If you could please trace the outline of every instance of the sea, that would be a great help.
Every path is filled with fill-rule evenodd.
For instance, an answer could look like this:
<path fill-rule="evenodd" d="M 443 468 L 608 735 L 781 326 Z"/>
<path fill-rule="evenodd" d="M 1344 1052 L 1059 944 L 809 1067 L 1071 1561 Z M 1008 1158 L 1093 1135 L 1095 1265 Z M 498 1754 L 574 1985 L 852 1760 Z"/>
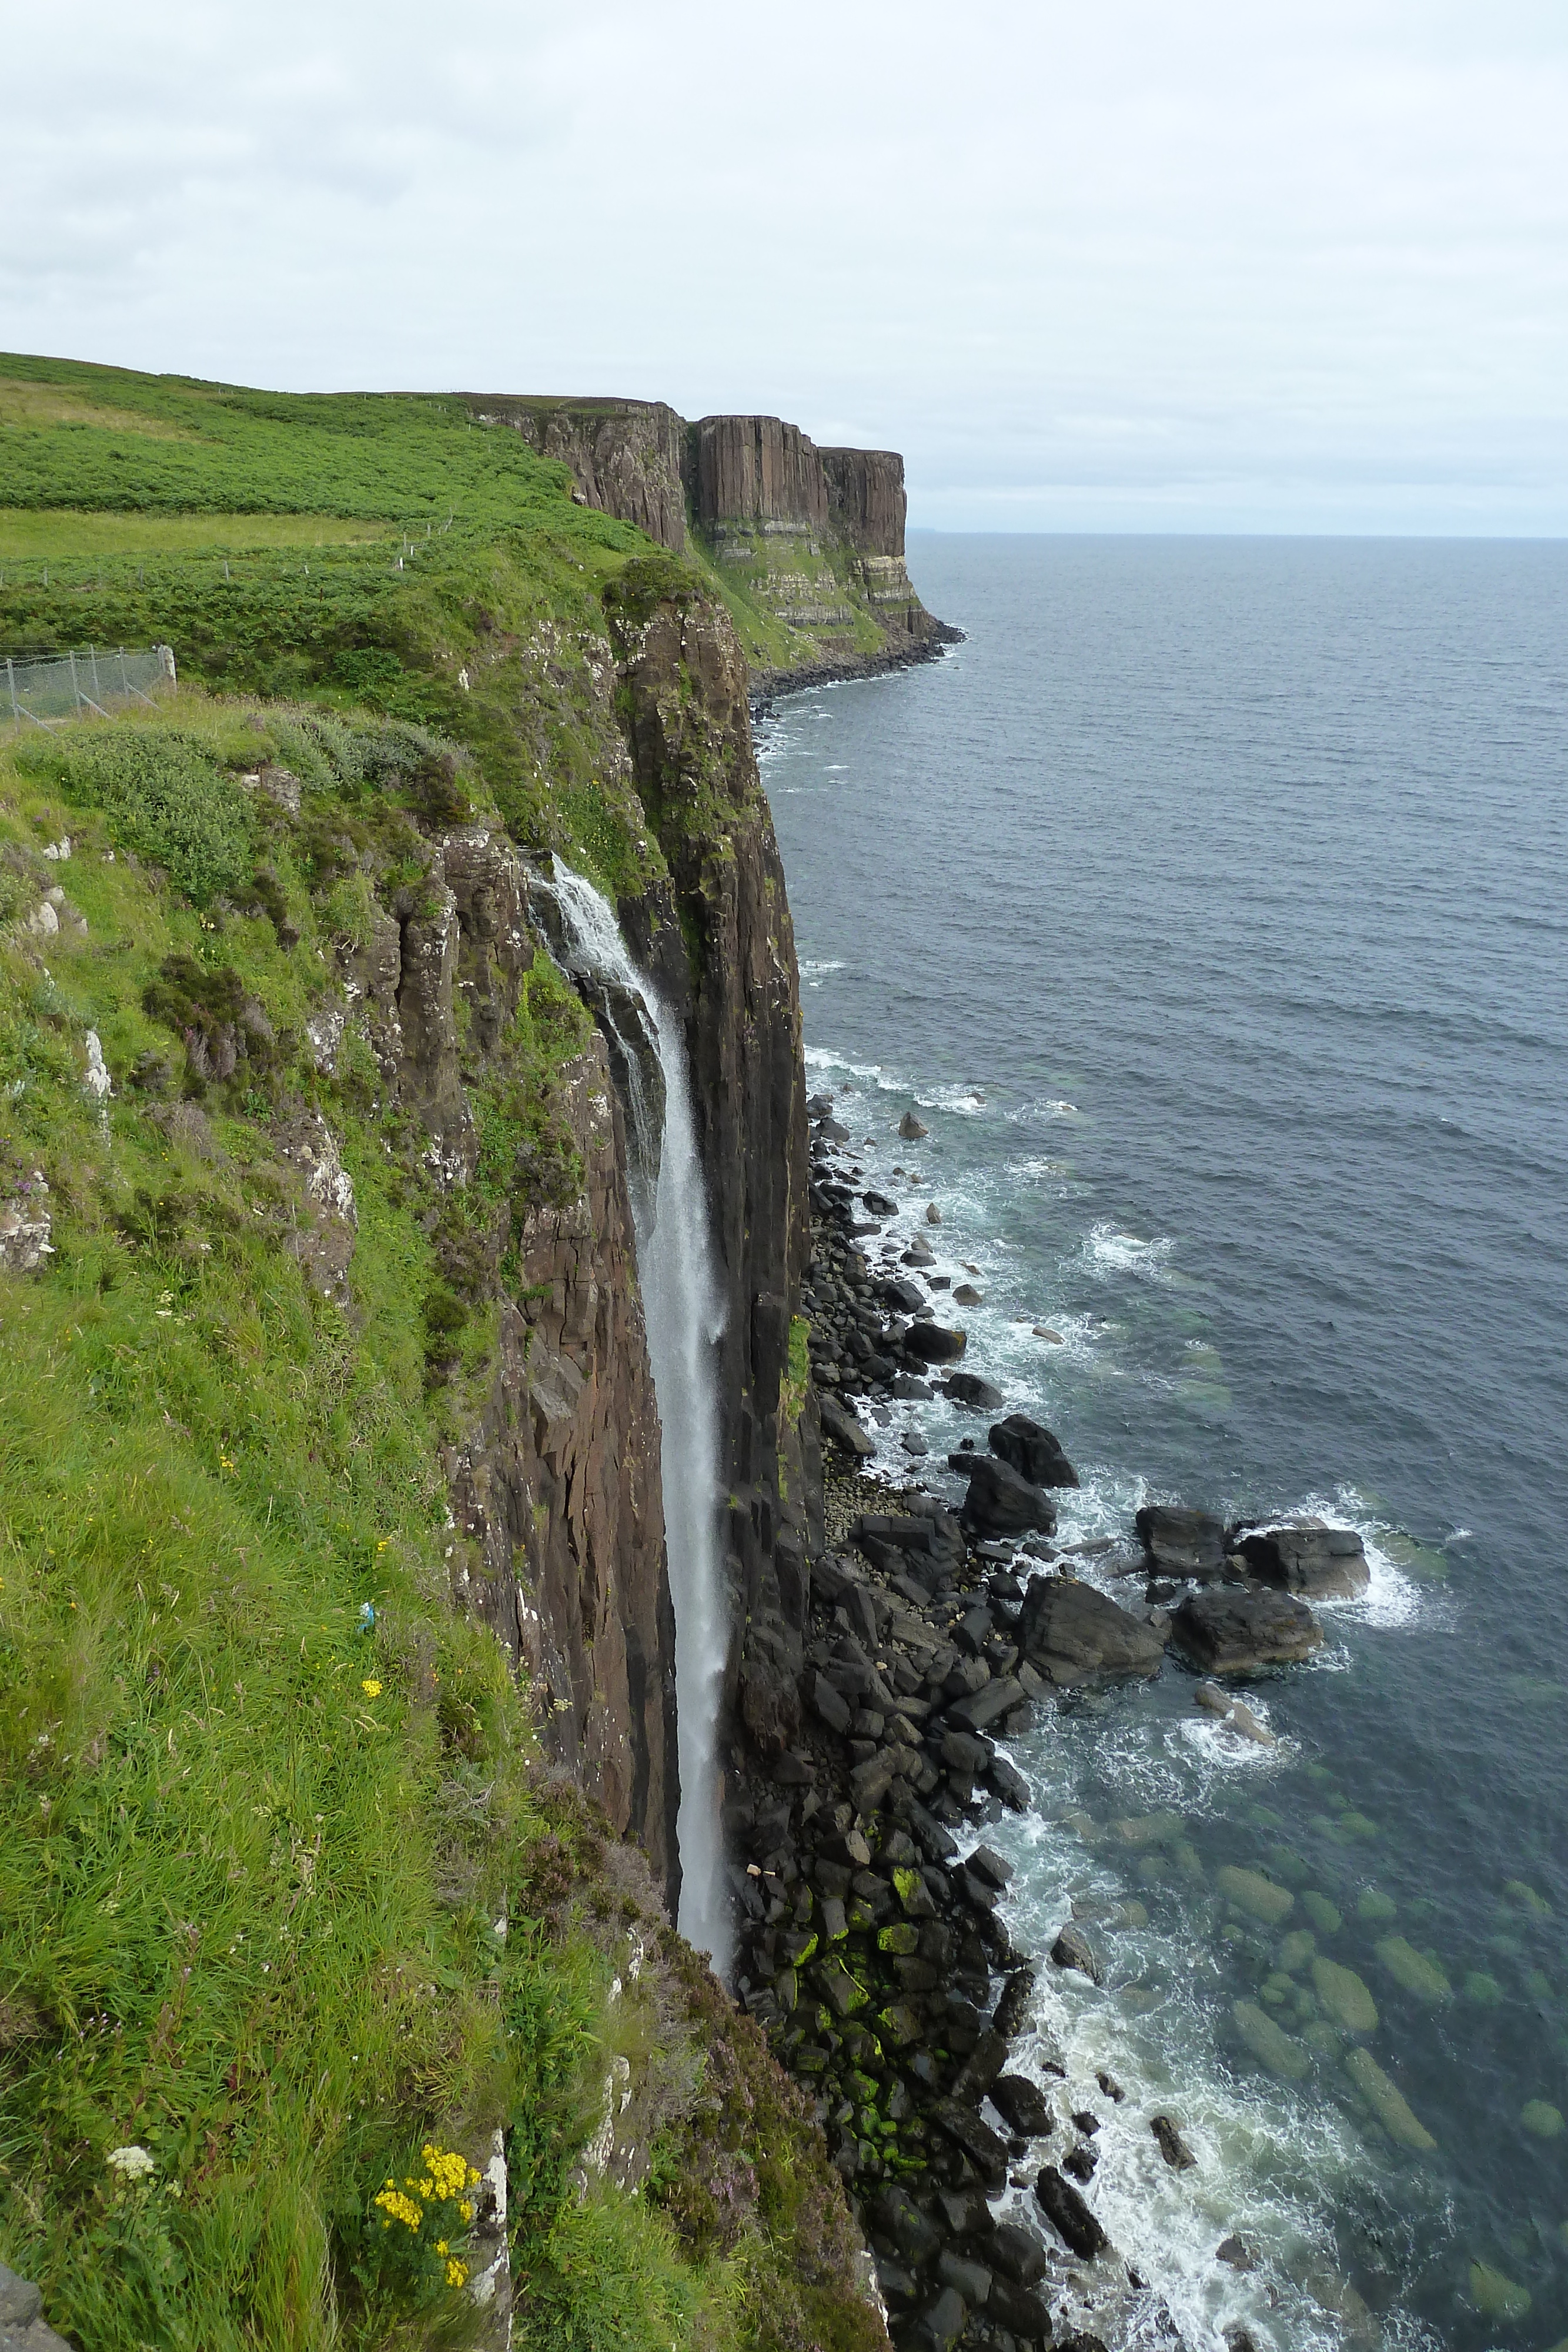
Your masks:
<path fill-rule="evenodd" d="M 1568 547 L 1561 543 L 958 536 L 912 537 L 910 568 L 926 605 L 967 634 L 930 666 L 780 698 L 758 737 L 794 913 L 810 1082 L 832 1095 L 867 1184 L 898 1201 L 888 1244 L 918 1231 L 981 1303 L 939 1310 L 969 1332 L 966 1360 L 1060 1435 L 1082 1481 L 1058 1499 L 1078 1570 L 1124 1600 L 1134 1510 L 1146 1499 L 1197 1504 L 1234 1518 L 1312 1512 L 1361 1531 L 1373 1575 L 1363 1600 L 1325 1606 L 1318 1660 L 1248 1686 L 1272 1746 L 1247 1738 L 1196 1706 L 1190 1672 L 1055 1706 L 1010 1748 L 1034 1801 L 984 1832 L 1015 1867 L 1005 1910 L 1014 1942 L 1040 1956 L 1070 1915 L 1099 1943 L 1104 1984 L 1044 1968 L 1025 2066 L 1100 2116 L 1092 2200 L 1124 2255 L 1157 2285 L 1192 2352 L 1245 2328 L 1262 2352 L 1390 2346 L 1563 2352 L 1568 2339 Z M 871 1418 L 881 1474 L 953 1494 L 945 1453 L 984 1426 L 938 1397 Z M 1148 2127 L 1153 2113 L 1174 2116 L 1197 2161 L 1173 2170 Z"/>

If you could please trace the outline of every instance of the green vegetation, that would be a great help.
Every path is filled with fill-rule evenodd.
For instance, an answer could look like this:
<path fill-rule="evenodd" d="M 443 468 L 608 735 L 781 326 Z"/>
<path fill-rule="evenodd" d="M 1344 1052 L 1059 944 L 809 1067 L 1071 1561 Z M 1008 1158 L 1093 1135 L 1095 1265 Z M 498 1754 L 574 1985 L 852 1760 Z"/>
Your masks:
<path fill-rule="evenodd" d="M 752 2028 L 653 1911 L 644 1870 L 538 1762 L 528 1703 L 494 1636 L 452 1604 L 466 1540 L 449 1525 L 443 1455 L 488 1392 L 498 1312 L 529 1206 L 574 1199 L 582 1176 L 558 1097 L 588 1032 L 580 1002 L 541 955 L 482 1053 L 461 1014 L 459 1059 L 478 1152 L 472 1182 L 443 1192 L 353 1003 L 329 1055 L 315 1043 L 344 963 L 424 909 L 434 831 L 468 816 L 568 855 L 615 887 L 664 873 L 663 852 L 631 785 L 604 662 L 603 588 L 645 541 L 570 505 L 560 471 L 447 402 L 289 401 L 46 362 L 0 362 L 0 427 L 22 572 L 0 562 L 5 646 L 171 641 L 185 682 L 152 710 L 0 735 L 0 1236 L 47 1231 L 48 1255 L 0 1269 L 0 2255 L 43 2285 L 49 2319 L 92 2352 L 306 2352 L 472 2341 L 470 2179 L 504 2128 L 522 2345 L 858 2352 L 874 2334 L 851 2284 L 846 2218 L 820 2138 Z M 582 2186 L 610 2063 L 632 2049 L 648 2092 L 646 2187 Z M 351 1229 L 309 1194 L 302 1155 L 325 1130 L 352 1193 Z M 651 1955 L 638 1998 L 619 1989 L 632 1937 Z M 301 538 L 254 530 L 256 514 L 296 519 Z M 95 1094 L 92 1032 L 115 1088 Z"/>
<path fill-rule="evenodd" d="M 612 891 L 643 887 L 664 870 L 631 789 L 601 665 L 604 588 L 647 543 L 636 530 L 572 503 L 565 467 L 537 457 L 514 431 L 480 425 L 457 398 L 276 395 L 52 361 L 0 356 L 0 440 L 9 506 L 1 526 L 0 640 L 12 655 L 54 653 L 74 646 L 171 644 L 183 678 L 227 693 L 370 709 L 434 730 L 479 761 L 497 813 L 527 847 L 569 855 Z"/>

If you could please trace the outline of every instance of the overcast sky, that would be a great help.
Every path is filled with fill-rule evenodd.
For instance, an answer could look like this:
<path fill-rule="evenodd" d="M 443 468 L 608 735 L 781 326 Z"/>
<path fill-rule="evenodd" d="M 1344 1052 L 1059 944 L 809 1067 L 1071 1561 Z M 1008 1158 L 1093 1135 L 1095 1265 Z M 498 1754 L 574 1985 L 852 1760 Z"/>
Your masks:
<path fill-rule="evenodd" d="M 245 8 L 78 0 L 68 21 L 10 0 L 0 223 L 0 345 L 287 388 L 404 387 L 630 394 L 667 399 L 691 417 L 719 409 L 782 413 L 822 442 L 865 442 L 906 453 L 913 523 L 947 528 L 1568 530 L 1568 6 L 1563 0 L 1094 0 L 872 7 L 849 0 L 760 8 L 701 0 L 466 0 L 460 10 L 388 0 L 275 0 Z"/>

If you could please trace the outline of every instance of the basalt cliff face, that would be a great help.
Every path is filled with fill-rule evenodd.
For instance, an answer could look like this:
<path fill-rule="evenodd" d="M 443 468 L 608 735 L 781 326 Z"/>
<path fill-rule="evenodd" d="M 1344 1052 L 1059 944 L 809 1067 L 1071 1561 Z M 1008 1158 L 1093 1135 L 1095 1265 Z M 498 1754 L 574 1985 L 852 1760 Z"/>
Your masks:
<path fill-rule="evenodd" d="M 782 867 L 750 738 L 747 667 L 728 616 L 720 605 L 693 597 L 624 621 L 615 632 L 633 772 L 670 864 L 671 889 L 622 908 L 633 948 L 679 1013 L 686 1033 L 699 1139 L 725 1297 L 719 1391 L 730 1645 L 725 1688 L 727 1711 L 765 1750 L 779 1748 L 798 1727 L 800 1636 L 808 1604 L 810 1502 L 820 1490 L 815 1416 L 802 1379 L 791 1380 L 790 1340 L 809 1241 L 806 1102 L 798 973 Z"/>
<path fill-rule="evenodd" d="M 689 425 L 663 404 L 629 402 L 474 397 L 470 403 L 479 419 L 516 430 L 537 450 L 570 467 L 578 499 L 647 531 L 674 553 L 691 552 L 709 561 L 745 633 L 756 686 L 779 688 L 833 677 L 865 675 L 929 656 L 956 635 L 923 606 L 906 570 L 904 464 L 896 451 L 817 446 L 797 425 L 772 415 L 716 415 Z"/>
<path fill-rule="evenodd" d="M 683 1025 L 723 1302 L 717 1385 L 730 1645 L 724 1693 L 728 1717 L 767 1752 L 794 1738 L 812 1534 L 808 1502 L 820 1489 L 816 1413 L 789 1350 L 808 1243 L 807 1135 L 799 981 L 782 868 L 751 740 L 747 668 L 730 618 L 716 600 L 687 593 L 615 611 L 595 677 L 602 753 L 622 728 L 623 772 L 664 853 L 669 878 L 619 908 L 630 947 Z M 575 1198 L 530 1203 L 517 1240 L 517 1278 L 504 1286 L 493 1381 L 479 1422 L 448 1454 L 456 1589 L 512 1653 L 531 1687 L 546 1747 L 622 1832 L 641 1842 L 674 1912 L 677 1904 L 674 1637 L 662 1506 L 659 1419 L 643 1321 L 629 1194 L 627 1122 L 604 1037 L 564 1070 L 555 1098 L 583 1174 Z M 530 928 L 525 861 L 488 831 L 444 834 L 415 906 L 359 949 L 345 974 L 398 1098 L 421 1122 L 430 1161 L 458 1187 L 473 1177 L 477 1143 L 469 1086 L 515 1007 L 520 979 L 540 950 Z"/>

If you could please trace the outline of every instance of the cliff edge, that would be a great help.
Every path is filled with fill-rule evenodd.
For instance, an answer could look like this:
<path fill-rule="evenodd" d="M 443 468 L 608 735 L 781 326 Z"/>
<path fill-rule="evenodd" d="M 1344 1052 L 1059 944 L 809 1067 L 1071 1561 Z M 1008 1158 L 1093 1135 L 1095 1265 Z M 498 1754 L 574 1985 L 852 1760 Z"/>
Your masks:
<path fill-rule="evenodd" d="M 477 418 L 513 428 L 539 454 L 568 465 L 580 502 L 630 523 L 705 568 L 733 616 L 759 691 L 880 672 L 931 657 L 958 635 L 925 611 L 906 572 L 904 536 L 906 508 L 903 459 L 895 451 L 818 447 L 798 426 L 772 415 L 709 415 L 689 425 L 664 404 L 632 401 L 468 396 Z"/>

